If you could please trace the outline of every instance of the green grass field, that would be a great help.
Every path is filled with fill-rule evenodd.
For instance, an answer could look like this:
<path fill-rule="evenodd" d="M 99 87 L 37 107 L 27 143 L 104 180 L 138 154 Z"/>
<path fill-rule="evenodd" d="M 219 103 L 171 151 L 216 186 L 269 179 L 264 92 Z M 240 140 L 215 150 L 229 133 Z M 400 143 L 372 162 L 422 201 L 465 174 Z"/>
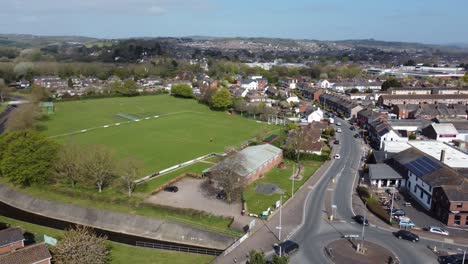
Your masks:
<path fill-rule="evenodd" d="M 120 156 L 134 156 L 142 160 L 146 167 L 145 173 L 155 172 L 200 156 L 213 152 L 222 152 L 226 146 L 234 146 L 253 137 L 258 129 L 263 126 L 268 126 L 245 118 L 221 112 L 211 111 L 208 107 L 193 100 L 175 98 L 168 95 L 126 97 L 60 102 L 55 104 L 55 114 L 50 115 L 50 120 L 42 122 L 45 127 L 44 134 L 48 136 L 54 136 L 91 128 L 100 127 L 95 130 L 71 136 L 53 137 L 60 142 L 71 140 L 85 144 L 103 144 L 115 149 Z M 138 122 L 122 123 L 128 121 L 117 114 L 122 113 L 140 118 L 156 115 L 160 117 L 148 120 L 142 119 Z M 119 126 L 104 127 L 102 126 L 122 122 Z M 272 130 L 276 127 L 270 126 Z"/>
<path fill-rule="evenodd" d="M 209 263 L 214 257 L 210 256 L 176 252 L 153 249 L 129 246 L 129 245 L 122 244 L 108 241 L 108 243 L 111 249 L 111 264 L 125 264 L 129 263 L 150 264 L 156 263 L 167 264 L 173 263 L 178 264 L 203 263 Z M 35 234 L 36 238 L 43 236 L 45 234 L 52 237 L 60 239 L 63 235 L 63 231 L 12 219 L 0 215 L 0 223 L 5 223 L 9 224 L 13 227 L 18 227 L 24 230 Z"/>
<path fill-rule="evenodd" d="M 0 104 L 0 113 L 4 111 L 7 107 L 8 106 L 4 104 Z"/>
<path fill-rule="evenodd" d="M 244 194 L 244 198 L 247 204 L 248 212 L 260 215 L 264 211 L 273 206 L 275 202 L 280 200 L 281 195 L 276 193 L 269 195 L 259 194 L 255 192 L 256 186 L 261 183 L 270 183 L 277 184 L 281 189 L 285 191 L 283 195 L 283 203 L 291 197 L 292 183 L 291 179 L 293 168 L 293 162 L 285 159 L 285 168 L 283 169 L 274 168 L 270 171 L 262 178 L 250 185 Z M 322 164 L 321 162 L 309 161 L 307 162 L 303 162 L 304 166 L 304 170 L 302 179 L 294 182 L 294 191 L 297 191 L 314 173 Z"/>

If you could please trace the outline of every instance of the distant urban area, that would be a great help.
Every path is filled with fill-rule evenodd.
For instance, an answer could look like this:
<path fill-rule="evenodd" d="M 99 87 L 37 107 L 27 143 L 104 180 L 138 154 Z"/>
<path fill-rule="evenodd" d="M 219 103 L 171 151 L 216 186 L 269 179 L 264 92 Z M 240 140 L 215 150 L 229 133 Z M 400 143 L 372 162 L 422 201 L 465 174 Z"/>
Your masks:
<path fill-rule="evenodd" d="M 468 244 L 468 48 L 457 45 L 437 45 L 369 40 L 324 41 L 265 38 L 223 38 L 207 37 L 108 39 L 0 34 L 0 263 L 366 263 L 468 263 L 465 257 Z"/>

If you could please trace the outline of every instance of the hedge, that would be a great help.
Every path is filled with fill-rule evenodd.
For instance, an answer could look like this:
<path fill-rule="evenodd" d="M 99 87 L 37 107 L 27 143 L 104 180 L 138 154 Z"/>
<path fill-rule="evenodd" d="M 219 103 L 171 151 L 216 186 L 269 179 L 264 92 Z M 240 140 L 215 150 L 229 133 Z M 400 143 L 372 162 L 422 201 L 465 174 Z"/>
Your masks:
<path fill-rule="evenodd" d="M 375 197 L 372 197 L 367 187 L 362 186 L 358 186 L 356 190 L 362 201 L 366 203 L 367 204 L 367 208 L 375 215 L 385 222 L 391 224 L 389 221 L 390 216 L 385 209 L 379 202 Z"/>

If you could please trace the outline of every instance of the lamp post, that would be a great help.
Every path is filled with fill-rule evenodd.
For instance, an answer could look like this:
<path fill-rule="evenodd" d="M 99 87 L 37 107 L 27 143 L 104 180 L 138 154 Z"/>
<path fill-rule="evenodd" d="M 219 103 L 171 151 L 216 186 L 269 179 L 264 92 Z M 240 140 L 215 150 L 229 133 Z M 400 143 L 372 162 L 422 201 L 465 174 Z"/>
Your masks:
<path fill-rule="evenodd" d="M 276 228 L 279 230 L 278 233 L 278 237 L 279 241 L 281 241 L 281 237 L 282 223 L 282 194 L 280 197 L 280 207 L 279 212 L 280 216 L 279 221 L 279 226 Z"/>
<path fill-rule="evenodd" d="M 393 212 L 394 197 L 395 193 L 395 188 L 392 189 L 391 203 L 390 212 L 389 223 L 391 224 Z"/>
<path fill-rule="evenodd" d="M 294 198 L 294 189 L 295 173 L 295 164 L 293 164 L 293 168 L 292 179 L 292 194 L 291 198 Z"/>
<path fill-rule="evenodd" d="M 364 248 L 364 239 L 365 229 L 365 225 L 367 213 L 367 201 L 365 204 L 365 210 L 363 222 L 361 242 L 360 249 Z"/>

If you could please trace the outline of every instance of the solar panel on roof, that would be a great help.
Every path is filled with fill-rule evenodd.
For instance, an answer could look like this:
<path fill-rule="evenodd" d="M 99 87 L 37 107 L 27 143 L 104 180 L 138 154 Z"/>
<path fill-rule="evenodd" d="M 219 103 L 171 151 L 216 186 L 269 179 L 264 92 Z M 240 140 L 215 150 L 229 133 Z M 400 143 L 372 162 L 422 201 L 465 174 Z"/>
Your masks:
<path fill-rule="evenodd" d="M 441 166 L 430 159 L 426 157 L 421 157 L 407 164 L 406 165 L 407 168 L 419 177 L 432 172 L 440 168 L 441 168 Z"/>

